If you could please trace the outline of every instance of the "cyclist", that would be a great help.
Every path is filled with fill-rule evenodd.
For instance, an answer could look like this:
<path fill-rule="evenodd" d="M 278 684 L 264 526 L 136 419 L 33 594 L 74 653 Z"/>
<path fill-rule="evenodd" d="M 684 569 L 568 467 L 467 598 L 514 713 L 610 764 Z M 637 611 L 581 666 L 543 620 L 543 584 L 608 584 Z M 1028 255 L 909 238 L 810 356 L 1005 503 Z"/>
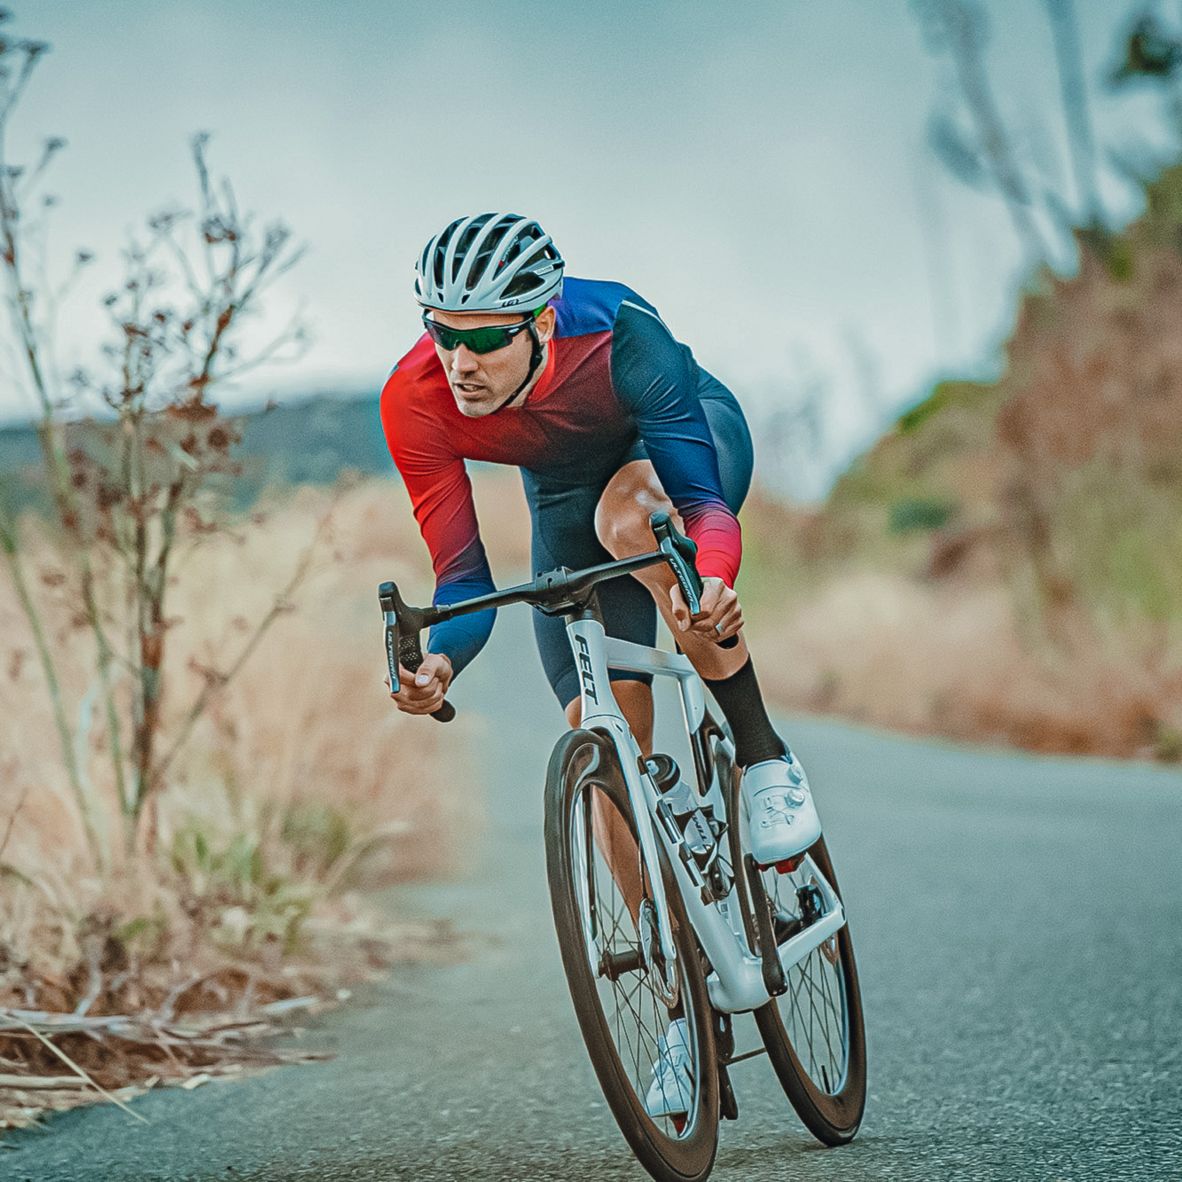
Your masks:
<path fill-rule="evenodd" d="M 662 565 L 600 585 L 599 600 L 607 633 L 652 646 L 658 609 L 732 727 L 750 818 L 750 851 L 763 866 L 786 860 L 812 845 L 822 831 L 810 793 L 791 768 L 787 749 L 768 718 L 743 634 L 743 611 L 734 588 L 742 551 L 736 515 L 751 482 L 753 455 L 749 430 L 733 393 L 697 364 L 688 347 L 677 342 L 651 305 L 621 283 L 564 278 L 565 262 L 538 221 L 507 212 L 456 218 L 428 241 L 417 263 L 415 293 L 426 332 L 393 369 L 381 393 L 381 419 L 391 455 L 404 481 L 436 571 L 435 605 L 454 602 L 494 590 L 475 514 L 465 459 L 518 465 L 531 514 L 534 571 L 565 565 L 573 569 L 652 550 L 649 514 L 665 509 L 698 546 L 697 566 L 704 583 L 700 612 L 691 616 L 670 568 Z M 452 681 L 477 654 L 490 635 L 494 610 L 441 623 L 431 630 L 423 663 L 415 675 L 403 670 L 393 699 L 406 714 L 430 714 L 439 707 Z M 534 612 L 535 635 L 545 672 L 571 726 L 579 725 L 580 684 L 562 619 Z M 613 690 L 644 753 L 651 753 L 653 719 L 651 676 L 612 670 Z M 674 1063 L 684 1051 L 684 1022 L 673 1022 L 662 1050 L 662 1064 Z M 649 1106 L 655 1116 L 670 1089 L 663 1084 Z M 737 636 L 731 649 L 717 642 Z"/>

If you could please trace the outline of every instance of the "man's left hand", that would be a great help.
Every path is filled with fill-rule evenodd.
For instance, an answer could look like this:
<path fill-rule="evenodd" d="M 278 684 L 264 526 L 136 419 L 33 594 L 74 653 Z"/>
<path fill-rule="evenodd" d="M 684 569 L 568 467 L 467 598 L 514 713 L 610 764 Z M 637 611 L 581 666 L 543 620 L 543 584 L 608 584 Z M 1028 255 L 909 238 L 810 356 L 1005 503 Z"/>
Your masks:
<path fill-rule="evenodd" d="M 714 642 L 723 640 L 738 633 L 743 625 L 742 609 L 736 592 L 717 577 L 703 578 L 703 588 L 700 598 L 701 611 L 694 615 L 690 615 L 679 585 L 675 582 L 670 591 L 670 599 L 673 614 L 680 630 L 694 633 Z"/>

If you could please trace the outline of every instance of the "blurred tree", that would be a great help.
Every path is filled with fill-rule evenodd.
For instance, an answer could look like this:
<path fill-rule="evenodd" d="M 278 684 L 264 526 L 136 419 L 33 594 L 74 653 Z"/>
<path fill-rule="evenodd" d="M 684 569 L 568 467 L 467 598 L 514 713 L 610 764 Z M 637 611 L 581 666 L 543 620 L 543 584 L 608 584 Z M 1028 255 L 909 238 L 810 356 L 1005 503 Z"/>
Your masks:
<path fill-rule="evenodd" d="M 1121 46 L 1122 58 L 1109 74 L 1109 83 L 1112 88 L 1119 89 L 1139 82 L 1157 85 L 1163 89 L 1171 118 L 1177 131 L 1182 134 L 1182 38 L 1167 31 L 1157 16 L 1150 12 L 1145 12 L 1135 20 Z"/>
<path fill-rule="evenodd" d="M 1046 0 L 1054 39 L 1066 123 L 1081 222 L 1092 228 L 1101 228 L 1105 220 L 1096 178 L 1095 157 L 1089 102 L 1073 0 Z"/>
<path fill-rule="evenodd" d="M 957 97 L 950 105 L 933 111 L 927 132 L 932 149 L 950 173 L 961 182 L 982 191 L 994 190 L 1004 201 L 1029 265 L 1051 263 L 1055 255 L 1084 244 L 1104 256 L 1111 243 L 1100 191 L 1088 90 L 1073 0 L 1046 0 L 1058 75 L 1070 159 L 1073 195 L 1046 167 L 1048 153 L 1029 143 L 1050 139 L 1035 127 L 1026 129 L 1027 150 L 1024 163 L 994 97 L 984 59 L 988 30 L 985 11 L 977 0 L 911 0 L 932 51 L 947 58 L 955 76 Z M 1122 78 L 1143 70 L 1173 72 L 1170 44 L 1150 17 L 1134 28 L 1127 61 L 1117 73 Z M 1027 110 L 1023 115 L 1028 124 L 1034 116 Z"/>
<path fill-rule="evenodd" d="M 983 10 L 971 0 L 913 0 L 913 5 L 929 43 L 935 52 L 947 54 L 953 65 L 969 125 L 966 129 L 955 113 L 935 113 L 929 128 L 932 146 L 951 172 L 964 182 L 981 188 L 988 182 L 1001 194 L 1016 232 L 1029 261 L 1038 264 L 1049 258 L 1049 248 L 1031 212 L 1033 204 L 1029 187 L 993 95 L 984 59 L 989 30 Z"/>
<path fill-rule="evenodd" d="M 1155 16 L 1147 12 L 1135 21 L 1124 46 L 1125 58 L 1111 73 L 1111 81 L 1116 84 L 1139 78 L 1167 78 L 1175 74 L 1182 64 L 1182 41 L 1166 33 Z"/>

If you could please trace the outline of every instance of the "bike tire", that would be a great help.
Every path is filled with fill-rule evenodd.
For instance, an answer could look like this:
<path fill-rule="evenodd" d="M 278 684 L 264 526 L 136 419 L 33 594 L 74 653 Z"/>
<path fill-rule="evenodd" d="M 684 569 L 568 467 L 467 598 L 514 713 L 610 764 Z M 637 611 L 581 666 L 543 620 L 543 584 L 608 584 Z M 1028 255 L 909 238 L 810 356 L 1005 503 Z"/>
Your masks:
<path fill-rule="evenodd" d="M 806 1128 L 822 1143 L 833 1147 L 852 1141 L 860 1125 L 866 1103 L 867 1071 L 864 1017 L 852 938 L 848 921 L 832 938 L 787 972 L 789 990 L 753 1012 L 771 1064 L 788 1098 Z M 746 824 L 736 774 L 728 803 L 728 815 L 738 819 L 730 828 L 731 850 L 736 867 L 744 864 Z M 761 876 L 777 904 L 805 883 L 806 871 L 803 865 L 799 871 L 782 875 L 772 869 Z M 840 890 L 824 836 L 807 851 L 840 899 Z M 834 1065 L 834 1039 L 844 1048 L 839 1071 Z M 824 1045 L 814 1045 L 813 1032 Z"/>
<path fill-rule="evenodd" d="M 644 1168 L 660 1182 L 702 1182 L 711 1171 L 717 1148 L 719 1116 L 719 1080 L 711 1014 L 698 946 L 662 848 L 662 870 L 679 965 L 678 982 L 694 1048 L 695 1101 L 685 1127 L 671 1136 L 670 1118 L 650 1118 L 637 1089 L 643 1090 L 642 1063 L 628 1064 L 623 1055 L 636 1049 L 627 1045 L 621 1053 L 620 1023 L 605 1008 L 601 952 L 599 972 L 591 966 L 598 949 L 588 948 L 587 897 L 599 898 L 596 876 L 597 850 L 582 852 L 592 844 L 590 813 L 595 792 L 625 821 L 634 842 L 636 831 L 615 747 L 604 735 L 576 729 L 560 738 L 549 763 L 545 804 L 545 842 L 549 888 L 561 956 L 580 1029 L 606 1101 L 631 1149 Z M 636 972 L 638 993 L 644 991 L 648 970 Z M 621 939 L 619 926 L 613 926 L 605 940 Z M 589 883 L 586 897 L 580 891 L 583 880 Z M 653 999 L 638 1000 L 640 1010 Z"/>

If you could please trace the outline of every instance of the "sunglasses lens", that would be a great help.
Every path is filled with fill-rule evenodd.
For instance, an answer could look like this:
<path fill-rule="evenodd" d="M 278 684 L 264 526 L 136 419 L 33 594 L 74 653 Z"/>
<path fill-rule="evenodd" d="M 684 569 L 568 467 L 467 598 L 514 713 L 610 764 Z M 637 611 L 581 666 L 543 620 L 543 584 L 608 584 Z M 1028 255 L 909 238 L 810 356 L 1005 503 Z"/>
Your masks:
<path fill-rule="evenodd" d="M 495 351 L 510 344 L 513 338 L 528 321 L 506 326 L 494 326 L 463 330 L 454 329 L 426 317 L 423 322 L 429 336 L 444 349 L 450 351 L 462 344 L 472 352 L 478 354 L 484 354 Z"/>
<path fill-rule="evenodd" d="M 443 348 L 450 351 L 456 347 L 460 339 L 459 335 L 456 331 L 425 317 L 423 322 L 428 334 L 432 340 Z"/>
<path fill-rule="evenodd" d="M 497 350 L 509 344 L 513 336 L 502 327 L 494 326 L 472 330 L 466 335 L 464 343 L 475 353 L 484 354 Z"/>

